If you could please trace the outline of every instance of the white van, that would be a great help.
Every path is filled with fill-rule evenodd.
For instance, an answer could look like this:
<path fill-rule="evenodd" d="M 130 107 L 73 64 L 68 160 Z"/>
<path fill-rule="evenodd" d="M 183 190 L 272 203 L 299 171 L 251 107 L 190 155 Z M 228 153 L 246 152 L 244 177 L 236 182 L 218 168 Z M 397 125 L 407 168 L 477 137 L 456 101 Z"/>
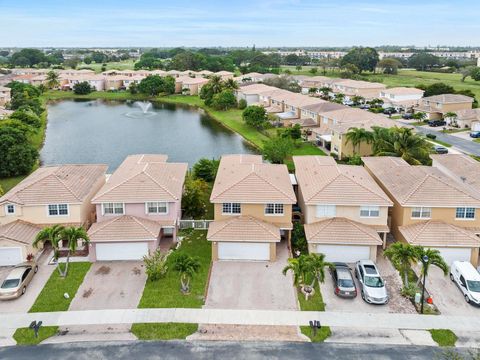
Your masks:
<path fill-rule="evenodd" d="M 454 261 L 451 266 L 450 273 L 450 279 L 455 282 L 462 292 L 467 303 L 472 303 L 480 306 L 480 275 L 470 262 L 466 261 Z"/>

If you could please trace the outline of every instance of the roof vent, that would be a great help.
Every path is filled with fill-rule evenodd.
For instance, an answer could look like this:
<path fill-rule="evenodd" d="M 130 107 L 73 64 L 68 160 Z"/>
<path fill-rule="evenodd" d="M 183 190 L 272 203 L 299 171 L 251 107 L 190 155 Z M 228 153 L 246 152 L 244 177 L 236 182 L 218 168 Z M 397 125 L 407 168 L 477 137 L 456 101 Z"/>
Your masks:
<path fill-rule="evenodd" d="M 466 182 L 467 178 L 465 176 L 461 176 L 460 179 L 464 182 Z"/>

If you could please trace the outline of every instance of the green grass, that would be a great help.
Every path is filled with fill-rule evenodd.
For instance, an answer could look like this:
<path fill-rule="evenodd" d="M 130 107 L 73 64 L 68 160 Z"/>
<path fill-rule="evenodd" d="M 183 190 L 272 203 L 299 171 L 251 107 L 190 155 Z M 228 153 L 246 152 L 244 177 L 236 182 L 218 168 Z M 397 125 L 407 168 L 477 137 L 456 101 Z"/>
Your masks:
<path fill-rule="evenodd" d="M 428 331 L 431 333 L 432 338 L 439 346 L 444 347 L 453 347 L 458 339 L 454 332 L 448 329 L 432 329 Z"/>
<path fill-rule="evenodd" d="M 39 331 L 38 338 L 35 338 L 33 329 L 27 328 L 20 328 L 16 330 L 13 336 L 18 345 L 36 345 L 48 338 L 57 334 L 58 330 L 58 326 L 46 326 L 40 328 Z"/>
<path fill-rule="evenodd" d="M 198 328 L 198 324 L 180 323 L 138 323 L 132 325 L 131 331 L 138 339 L 143 340 L 163 340 L 184 339 L 188 336 L 196 332 Z"/>
<path fill-rule="evenodd" d="M 173 253 L 167 261 L 169 270 L 165 277 L 157 281 L 147 281 L 138 308 L 200 308 L 204 303 L 204 298 L 208 277 L 211 260 L 211 245 L 206 239 L 206 231 L 193 231 L 183 239 L 180 249 Z M 199 271 L 192 280 L 190 286 L 190 294 L 184 296 L 180 290 L 180 281 L 178 273 L 173 270 L 173 260 L 177 253 L 186 253 L 194 257 L 198 257 L 201 263 L 201 267 Z"/>
<path fill-rule="evenodd" d="M 477 138 L 473 140 L 474 142 L 479 143 L 480 143 L 480 138 Z"/>
<path fill-rule="evenodd" d="M 446 147 L 451 147 L 452 145 L 443 141 L 436 139 L 425 138 L 427 139 L 427 140 L 438 144 Z"/>
<path fill-rule="evenodd" d="M 150 97 L 140 94 L 132 94 L 127 91 L 118 91 L 114 92 L 106 91 L 95 91 L 85 95 L 77 95 L 70 91 L 48 91 L 43 95 L 44 99 L 49 101 L 56 100 L 79 99 L 93 100 L 97 99 L 112 100 L 142 100 L 149 99 L 154 100 L 154 98 Z"/>
<path fill-rule="evenodd" d="M 302 333 L 303 334 L 310 338 L 311 342 L 322 342 L 330 336 L 331 336 L 331 330 L 330 328 L 326 326 L 322 326 L 317 332 L 315 336 L 313 336 L 312 329 L 308 326 L 301 326 L 300 329 Z"/>
<path fill-rule="evenodd" d="M 123 61 L 106 63 L 106 69 L 109 70 L 133 70 L 134 68 L 134 64 L 136 60 L 131 59 Z M 89 68 L 93 69 L 96 73 L 100 73 L 103 65 L 102 63 L 92 63 L 90 64 L 80 63 L 77 68 Z"/>
<path fill-rule="evenodd" d="M 16 185 L 26 177 L 22 175 L 20 176 L 5 178 L 0 178 L 0 186 L 3 190 L 5 194 L 7 192 Z"/>
<path fill-rule="evenodd" d="M 91 263 L 85 262 L 80 262 L 76 263 L 70 263 L 68 273 L 66 278 L 61 278 L 57 270 L 54 271 L 45 285 L 29 312 L 43 312 L 66 311 L 68 310 L 69 306 L 91 265 Z M 69 299 L 65 299 L 64 293 L 69 293 Z"/>
<path fill-rule="evenodd" d="M 315 290 L 315 294 L 307 300 L 305 300 L 305 296 L 299 291 L 298 292 L 298 298 L 300 305 L 301 312 L 302 311 L 325 311 L 325 303 L 323 302 L 323 298 L 318 285 L 317 283 L 314 288 Z"/>

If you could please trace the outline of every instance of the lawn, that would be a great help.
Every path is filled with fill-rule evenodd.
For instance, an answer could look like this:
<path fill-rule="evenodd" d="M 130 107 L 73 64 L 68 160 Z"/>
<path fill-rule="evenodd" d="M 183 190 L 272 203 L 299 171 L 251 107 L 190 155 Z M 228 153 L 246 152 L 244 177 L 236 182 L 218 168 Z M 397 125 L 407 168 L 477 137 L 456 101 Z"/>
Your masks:
<path fill-rule="evenodd" d="M 79 262 L 75 263 L 70 263 L 68 273 L 66 278 L 61 278 L 57 270 L 54 271 L 45 285 L 29 312 L 43 312 L 66 311 L 68 310 L 69 306 L 91 265 L 91 263 L 85 262 Z M 65 292 L 70 296 L 67 300 L 64 296 Z"/>
<path fill-rule="evenodd" d="M 451 347 L 455 346 L 455 344 L 458 338 L 457 337 L 451 330 L 445 329 L 432 329 L 428 331 L 431 333 L 432 338 L 439 346 L 444 347 Z"/>
<path fill-rule="evenodd" d="M 477 143 L 480 143 L 480 138 L 478 138 L 476 139 L 472 140 Z"/>
<path fill-rule="evenodd" d="M 323 302 L 323 298 L 317 282 L 314 288 L 316 293 L 308 300 L 306 300 L 304 295 L 299 291 L 297 293 L 301 311 L 325 311 L 325 303 Z M 303 334 L 310 338 L 311 342 L 322 342 L 331 335 L 331 331 L 330 327 L 326 326 L 322 326 L 314 337 L 312 331 L 309 326 L 301 326 L 300 329 Z"/>
<path fill-rule="evenodd" d="M 16 185 L 26 177 L 22 175 L 20 176 L 5 178 L 0 178 L 0 186 L 3 190 L 5 194 L 7 192 Z"/>
<path fill-rule="evenodd" d="M 331 329 L 327 326 L 322 326 L 319 330 L 318 329 L 316 334 L 314 337 L 312 330 L 309 326 L 301 326 L 300 329 L 302 333 L 303 334 L 310 338 L 311 342 L 322 342 L 330 336 L 331 336 Z"/>
<path fill-rule="evenodd" d="M 132 325 L 131 331 L 138 339 L 143 340 L 163 340 L 184 339 L 188 336 L 196 332 L 198 328 L 198 324 L 180 323 L 138 323 Z"/>
<path fill-rule="evenodd" d="M 437 144 L 447 147 L 451 147 L 452 145 L 443 141 L 436 139 L 434 139 L 426 138 L 427 141 L 436 143 Z"/>
<path fill-rule="evenodd" d="M 109 70 L 133 70 L 134 68 L 134 64 L 137 60 L 135 60 L 131 59 L 117 62 L 112 62 L 106 63 L 106 69 Z M 101 63 L 93 63 L 89 64 L 81 63 L 78 66 L 79 70 L 81 68 L 88 68 L 92 69 L 97 73 L 98 73 L 102 72 L 102 68 L 103 64 Z"/>
<path fill-rule="evenodd" d="M 35 338 L 33 329 L 27 328 L 20 328 L 16 330 L 13 336 L 14 339 L 17 343 L 17 345 L 36 345 L 48 338 L 57 334 L 58 330 L 58 326 L 47 326 L 39 328 L 38 338 Z"/>

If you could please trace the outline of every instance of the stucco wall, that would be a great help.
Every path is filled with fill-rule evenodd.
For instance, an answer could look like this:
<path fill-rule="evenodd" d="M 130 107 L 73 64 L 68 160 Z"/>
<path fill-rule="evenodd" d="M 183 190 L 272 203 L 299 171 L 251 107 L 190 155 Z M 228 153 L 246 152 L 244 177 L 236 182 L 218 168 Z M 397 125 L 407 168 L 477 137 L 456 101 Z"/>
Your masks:
<path fill-rule="evenodd" d="M 69 204 L 69 216 L 48 216 L 47 205 L 29 206 L 23 206 L 20 213 L 18 212 L 19 206 L 16 206 L 16 214 L 14 215 L 4 216 L 4 206 L 1 205 L 0 224 L 6 224 L 17 220 L 21 220 L 37 224 L 55 224 L 76 223 L 80 224 L 84 222 L 84 218 L 82 218 L 82 204 Z"/>
<path fill-rule="evenodd" d="M 360 206 L 344 206 L 336 205 L 336 217 L 342 217 L 346 218 L 368 225 L 387 225 L 388 215 L 388 207 L 384 206 L 380 208 L 380 212 L 379 217 L 360 217 Z M 307 205 L 304 213 L 305 223 L 308 224 L 323 220 L 326 218 L 321 218 L 316 216 L 316 205 Z"/>
<path fill-rule="evenodd" d="M 145 203 L 130 203 L 124 204 L 125 215 L 129 215 L 143 218 L 150 219 L 155 221 L 166 220 L 179 220 L 179 204 L 171 201 L 168 205 L 168 213 L 164 215 L 154 214 L 147 214 L 146 212 Z M 106 215 L 106 216 L 102 214 L 102 204 L 96 204 L 97 221 L 99 222 L 112 219 L 113 216 L 119 216 L 117 215 Z"/>
<path fill-rule="evenodd" d="M 284 204 L 284 214 L 280 216 L 267 216 L 264 214 L 265 204 L 241 204 L 241 214 L 229 215 L 222 215 L 222 204 L 217 202 L 214 206 L 214 219 L 218 221 L 219 220 L 224 220 L 229 219 L 233 216 L 243 215 L 246 216 L 252 216 L 267 222 L 274 223 L 290 223 L 292 218 L 292 204 Z"/>

